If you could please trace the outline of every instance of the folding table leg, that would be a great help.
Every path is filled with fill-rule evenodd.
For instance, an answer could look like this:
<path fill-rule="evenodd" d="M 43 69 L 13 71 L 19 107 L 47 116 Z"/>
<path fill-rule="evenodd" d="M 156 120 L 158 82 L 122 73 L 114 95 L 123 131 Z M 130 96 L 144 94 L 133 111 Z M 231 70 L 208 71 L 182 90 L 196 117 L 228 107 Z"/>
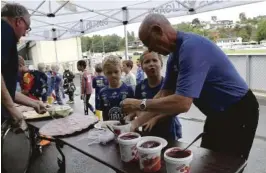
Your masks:
<path fill-rule="evenodd" d="M 58 173 L 66 173 L 66 167 L 65 156 L 62 150 L 60 149 L 63 148 L 63 144 L 64 145 L 61 141 L 57 140 L 55 140 L 56 146 L 56 147 L 62 158 L 61 160 L 58 156 L 57 161 L 59 168 Z"/>

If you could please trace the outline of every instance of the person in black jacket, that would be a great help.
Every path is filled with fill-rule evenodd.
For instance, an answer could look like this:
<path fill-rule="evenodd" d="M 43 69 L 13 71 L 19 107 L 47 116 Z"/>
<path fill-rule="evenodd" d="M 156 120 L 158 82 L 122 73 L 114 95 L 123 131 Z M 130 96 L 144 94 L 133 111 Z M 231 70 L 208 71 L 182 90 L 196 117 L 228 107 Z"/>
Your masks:
<path fill-rule="evenodd" d="M 73 80 L 75 77 L 75 76 L 72 71 L 70 71 L 68 67 L 66 67 L 64 73 L 63 72 L 63 77 L 64 85 L 63 83 L 64 92 L 69 95 L 69 101 L 67 101 L 67 104 L 74 104 L 74 93 L 76 88 L 74 84 Z"/>

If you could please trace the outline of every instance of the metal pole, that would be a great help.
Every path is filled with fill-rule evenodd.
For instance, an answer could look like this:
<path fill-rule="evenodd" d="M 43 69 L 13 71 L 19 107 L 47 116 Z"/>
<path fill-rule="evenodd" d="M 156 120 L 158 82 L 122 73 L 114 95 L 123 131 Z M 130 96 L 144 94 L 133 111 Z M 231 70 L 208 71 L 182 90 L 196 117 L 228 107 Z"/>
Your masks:
<path fill-rule="evenodd" d="M 54 41 L 55 49 L 56 62 L 57 65 L 59 63 L 58 59 L 57 50 L 56 41 Z"/>
<path fill-rule="evenodd" d="M 128 56 L 128 45 L 127 30 L 127 26 L 126 26 L 128 23 L 128 17 L 129 19 L 128 15 L 128 11 L 127 7 L 122 7 L 123 15 L 123 20 L 124 30 L 125 44 L 125 59 L 129 59 Z"/>
<path fill-rule="evenodd" d="M 79 51 L 80 50 L 79 47 L 78 37 L 76 37 L 77 49 L 77 50 L 78 59 L 82 59 L 81 58 Z"/>
<path fill-rule="evenodd" d="M 127 29 L 126 25 L 127 27 L 126 23 L 124 26 L 124 30 L 125 44 L 125 59 L 128 59 L 128 42 L 127 33 Z"/>

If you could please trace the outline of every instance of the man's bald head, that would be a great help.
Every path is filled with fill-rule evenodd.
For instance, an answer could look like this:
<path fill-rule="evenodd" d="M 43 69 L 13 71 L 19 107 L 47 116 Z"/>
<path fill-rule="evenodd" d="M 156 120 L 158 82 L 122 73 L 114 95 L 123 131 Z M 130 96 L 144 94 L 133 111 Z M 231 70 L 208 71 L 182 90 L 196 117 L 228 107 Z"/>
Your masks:
<path fill-rule="evenodd" d="M 139 30 L 139 33 L 143 31 L 144 30 L 149 30 L 150 26 L 155 25 L 161 26 L 170 25 L 171 27 L 171 24 L 167 18 L 163 15 L 155 13 L 150 13 L 152 14 L 147 15 L 144 20 L 143 20 Z"/>
<path fill-rule="evenodd" d="M 139 37 L 140 39 L 146 47 L 148 47 L 149 51 L 153 51 L 163 55 L 166 55 L 173 51 L 176 43 L 175 44 L 176 38 L 176 30 L 172 27 L 170 22 L 168 20 L 164 15 L 158 14 L 153 13 L 146 16 L 141 25 L 139 29 Z"/>

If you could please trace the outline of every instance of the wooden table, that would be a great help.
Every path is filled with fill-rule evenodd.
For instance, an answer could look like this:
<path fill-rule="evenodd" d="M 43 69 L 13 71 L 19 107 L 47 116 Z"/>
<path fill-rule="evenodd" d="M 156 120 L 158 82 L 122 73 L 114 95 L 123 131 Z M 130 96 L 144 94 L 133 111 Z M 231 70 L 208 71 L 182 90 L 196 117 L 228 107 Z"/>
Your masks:
<path fill-rule="evenodd" d="M 76 150 L 88 156 L 113 169 L 114 171 L 124 173 L 141 173 L 139 167 L 139 163 L 133 163 L 127 164 L 121 161 L 120 156 L 119 149 L 118 145 L 114 142 L 112 142 L 106 145 L 98 144 L 88 145 L 88 141 L 87 137 L 88 135 L 88 131 L 84 132 L 74 136 L 62 138 L 56 138 L 56 141 L 61 144 L 67 145 Z M 199 147 L 193 146 L 190 148 L 194 155 L 194 157 L 191 166 L 191 173 L 237 173 L 241 171 L 245 167 L 247 163 L 245 159 L 237 157 L 222 153 L 215 152 Z M 187 143 L 175 142 L 174 141 L 169 143 L 167 147 L 163 150 L 162 155 L 162 167 L 159 173 L 166 173 L 166 170 L 163 158 L 163 153 L 167 148 L 175 146 L 183 147 L 187 145 Z M 38 129 L 51 120 L 46 120 L 42 121 L 33 121 L 27 122 L 32 126 Z"/>

